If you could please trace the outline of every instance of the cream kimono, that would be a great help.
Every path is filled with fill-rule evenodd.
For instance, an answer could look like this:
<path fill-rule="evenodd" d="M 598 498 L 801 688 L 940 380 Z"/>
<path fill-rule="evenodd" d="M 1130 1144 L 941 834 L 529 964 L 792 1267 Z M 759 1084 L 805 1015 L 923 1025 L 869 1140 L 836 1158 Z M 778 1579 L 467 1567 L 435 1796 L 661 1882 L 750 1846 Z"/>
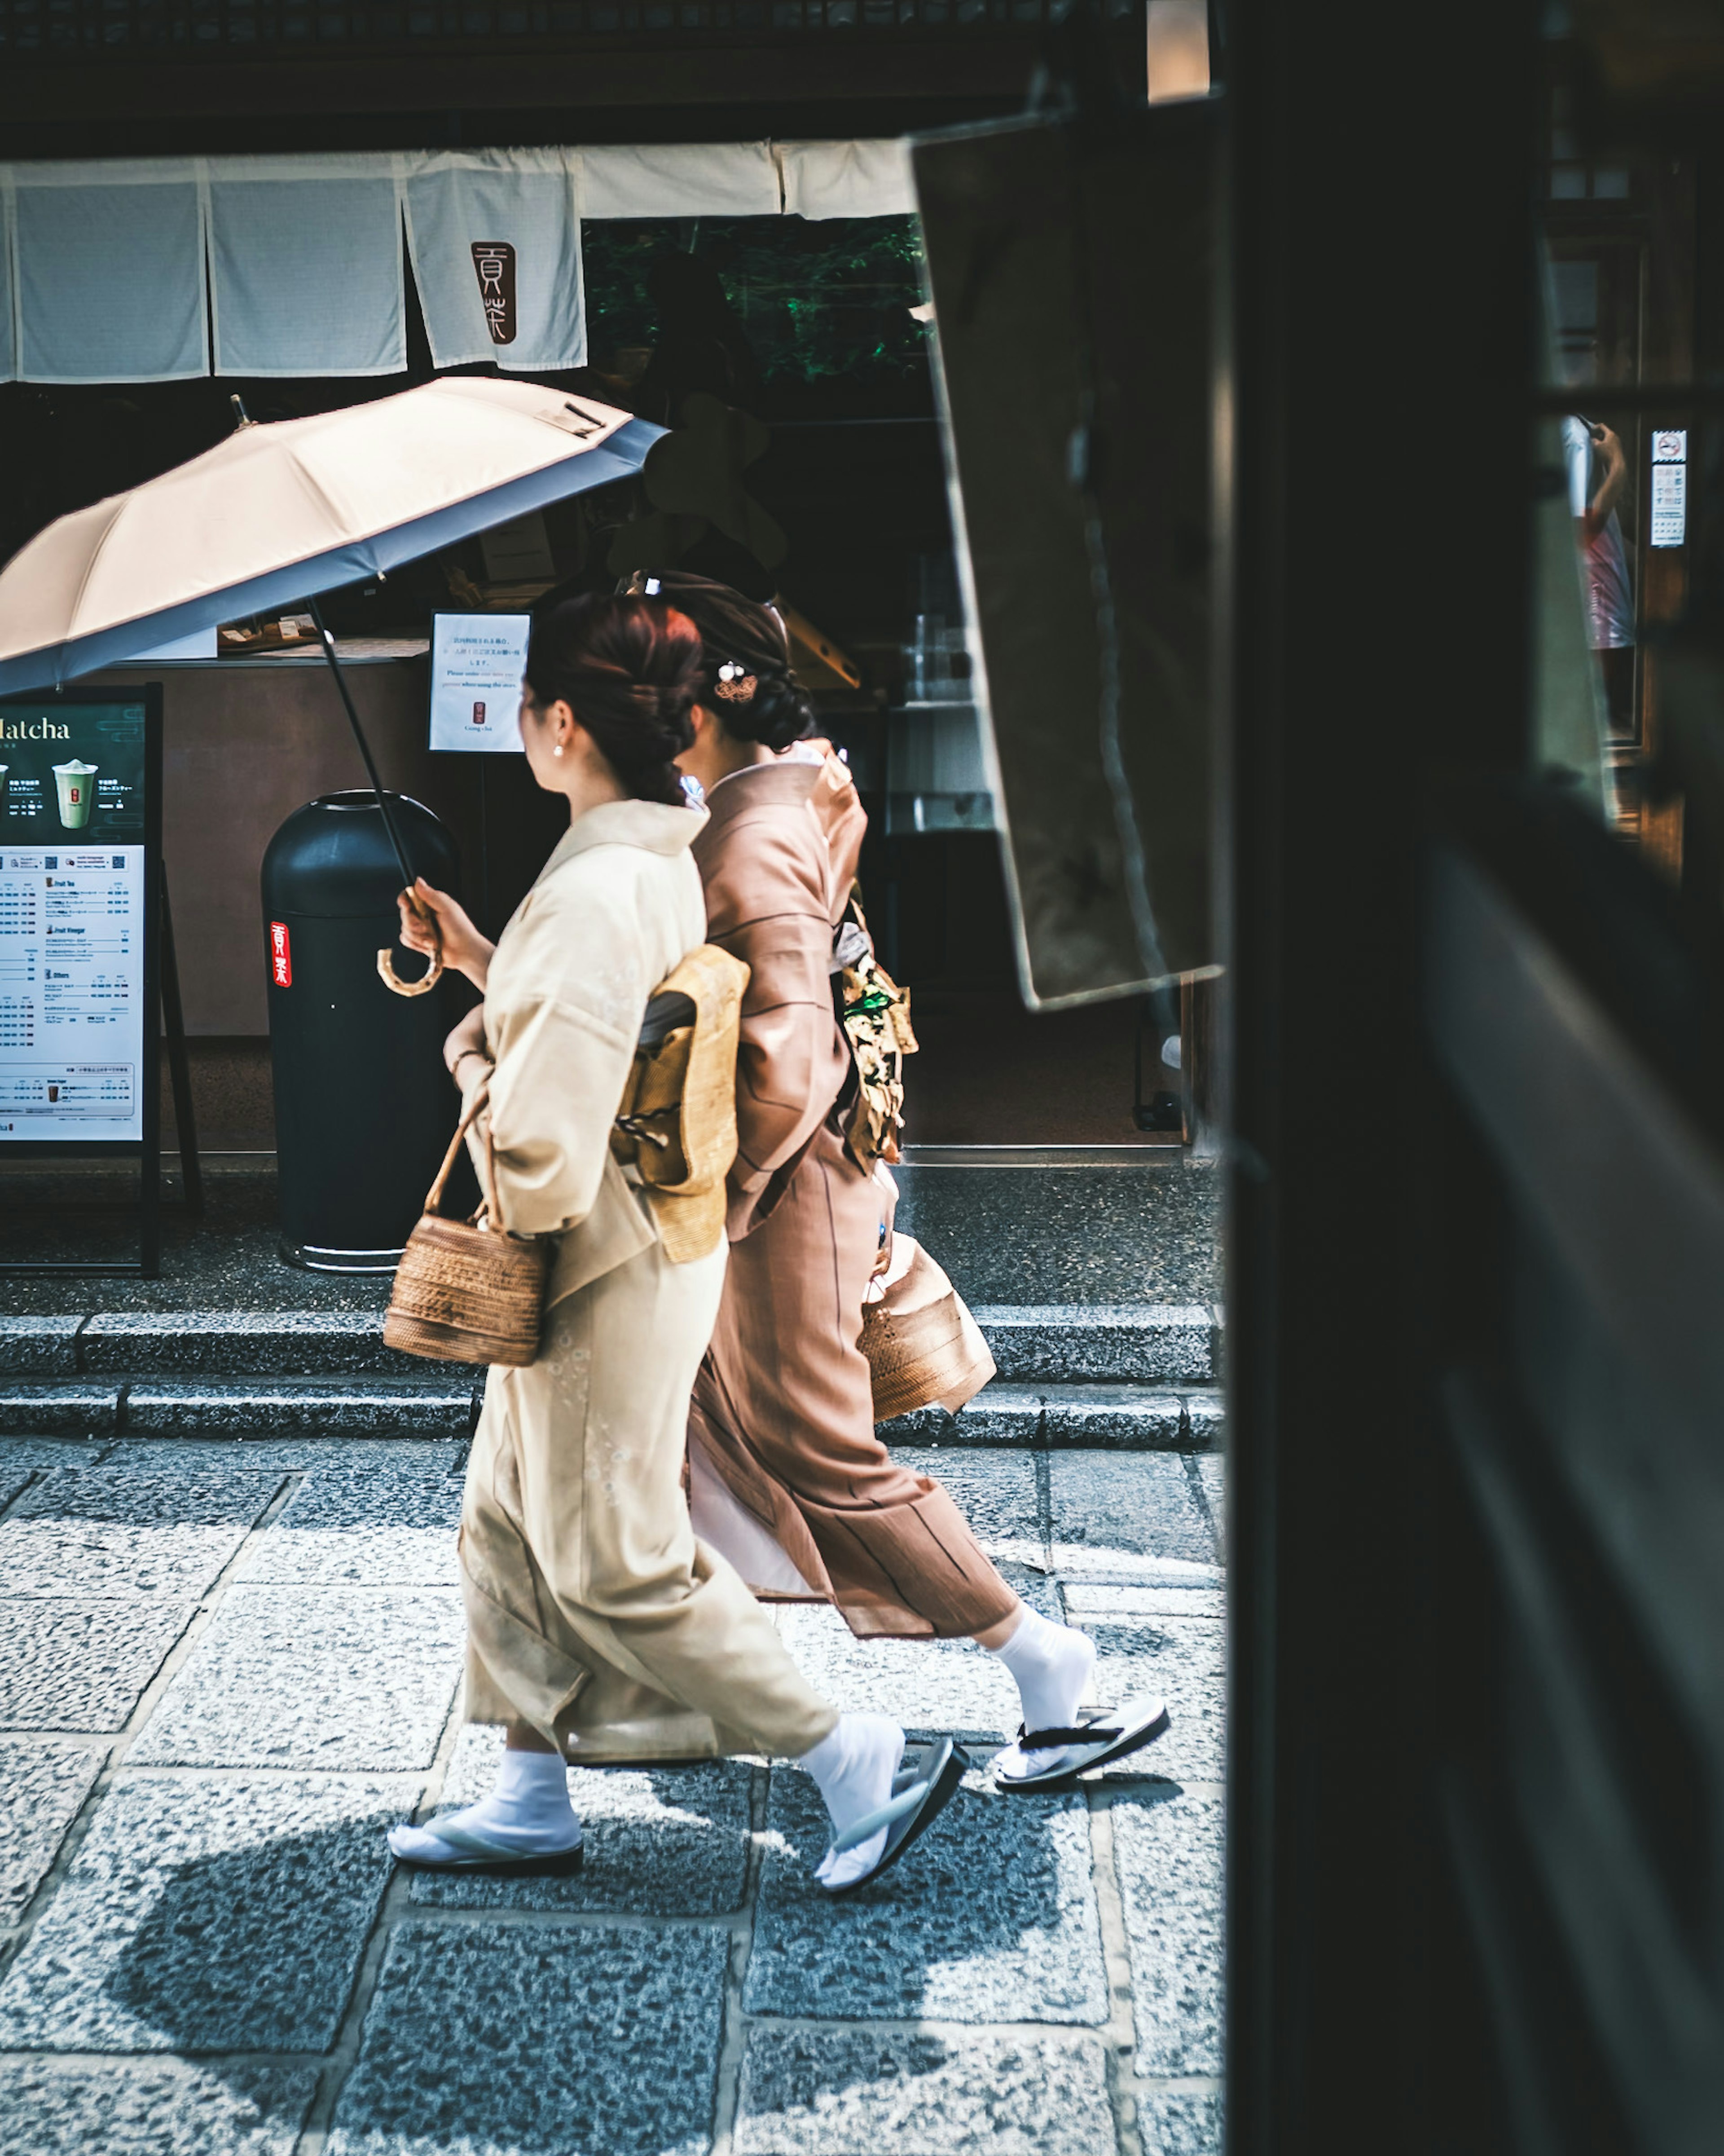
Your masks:
<path fill-rule="evenodd" d="M 706 933 L 701 882 L 689 851 L 702 813 L 633 799 L 596 807 L 572 826 L 505 932 L 491 963 L 484 1009 L 499 1206 L 511 1232 L 557 1235 L 541 1353 L 529 1368 L 492 1368 L 465 1482 L 460 1556 L 469 1629 L 466 1712 L 471 1721 L 530 1723 L 577 1761 L 706 1757 L 736 1751 L 799 1756 L 830 1732 L 837 1715 L 803 1680 L 766 1614 L 726 1563 L 694 1538 L 681 1482 L 689 1394 L 717 1311 L 726 1261 L 725 1242 L 686 1264 L 669 1262 L 649 1213 L 611 1153 L 608 1138 L 649 995 Z"/>

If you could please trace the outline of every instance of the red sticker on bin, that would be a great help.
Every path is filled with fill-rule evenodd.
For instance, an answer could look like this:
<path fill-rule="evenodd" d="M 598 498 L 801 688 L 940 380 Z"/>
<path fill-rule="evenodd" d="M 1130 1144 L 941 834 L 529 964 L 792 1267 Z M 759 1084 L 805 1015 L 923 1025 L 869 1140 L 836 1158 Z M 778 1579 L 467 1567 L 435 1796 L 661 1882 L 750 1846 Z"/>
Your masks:
<path fill-rule="evenodd" d="M 270 955 L 273 985 L 282 988 L 290 987 L 292 979 L 290 943 L 288 925 L 280 921 L 271 921 L 269 927 Z"/>

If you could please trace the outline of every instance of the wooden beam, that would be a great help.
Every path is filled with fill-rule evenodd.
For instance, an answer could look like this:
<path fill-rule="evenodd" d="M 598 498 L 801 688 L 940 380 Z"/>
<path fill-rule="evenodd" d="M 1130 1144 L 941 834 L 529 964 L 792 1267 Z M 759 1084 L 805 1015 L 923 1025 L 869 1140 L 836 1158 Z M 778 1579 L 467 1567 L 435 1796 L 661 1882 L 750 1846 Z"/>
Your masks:
<path fill-rule="evenodd" d="M 89 65 L 10 65 L 0 71 L 0 122 L 40 129 L 163 121 L 536 110 L 654 115 L 638 133 L 700 140 L 735 132 L 721 109 L 886 104 L 957 112 L 1021 100 L 1039 54 L 1035 35 L 786 38 L 775 44 L 512 40 L 506 49 L 360 50 L 256 60 L 106 62 Z M 1121 39 L 1122 65 L 1141 70 L 1142 31 Z"/>

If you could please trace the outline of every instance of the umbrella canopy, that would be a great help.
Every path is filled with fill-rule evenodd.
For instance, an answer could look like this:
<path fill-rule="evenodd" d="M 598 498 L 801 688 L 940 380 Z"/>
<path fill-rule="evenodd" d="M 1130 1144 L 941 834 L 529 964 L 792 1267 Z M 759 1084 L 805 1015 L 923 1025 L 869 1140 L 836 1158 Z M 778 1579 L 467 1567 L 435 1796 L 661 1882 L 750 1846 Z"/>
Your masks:
<path fill-rule="evenodd" d="M 52 686 L 234 618 L 285 605 L 384 571 L 553 501 L 635 474 L 664 429 L 593 400 L 528 383 L 450 376 L 386 398 L 298 420 L 243 425 L 219 446 L 141 486 L 60 519 L 28 542 L 0 573 L 0 694 Z"/>

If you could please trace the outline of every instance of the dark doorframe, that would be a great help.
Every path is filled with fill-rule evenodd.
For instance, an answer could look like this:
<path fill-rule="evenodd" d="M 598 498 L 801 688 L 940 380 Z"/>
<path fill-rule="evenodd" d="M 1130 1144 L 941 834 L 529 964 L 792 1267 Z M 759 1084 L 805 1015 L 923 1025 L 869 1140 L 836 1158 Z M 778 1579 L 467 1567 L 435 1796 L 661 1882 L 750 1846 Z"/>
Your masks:
<path fill-rule="evenodd" d="M 1444 1662 L 1430 1636 L 1432 1286 L 1448 1116 L 1419 1017 L 1419 853 L 1434 798 L 1446 783 L 1525 767 L 1529 602 L 1528 403 L 1537 11 L 1528 0 L 1465 0 L 1411 26 L 1366 0 L 1313 8 L 1237 0 L 1231 22 L 1234 459 L 1232 960 L 1229 1310 L 1233 1631 L 1230 1750 L 1229 2146 L 1236 2156 L 1491 2148 L 1491 2140 L 1439 2138 L 1449 2076 L 1488 2074 L 1483 2043 L 1465 2041 L 1465 2008 L 1434 2014 L 1449 1969 L 1429 1771 Z"/>

